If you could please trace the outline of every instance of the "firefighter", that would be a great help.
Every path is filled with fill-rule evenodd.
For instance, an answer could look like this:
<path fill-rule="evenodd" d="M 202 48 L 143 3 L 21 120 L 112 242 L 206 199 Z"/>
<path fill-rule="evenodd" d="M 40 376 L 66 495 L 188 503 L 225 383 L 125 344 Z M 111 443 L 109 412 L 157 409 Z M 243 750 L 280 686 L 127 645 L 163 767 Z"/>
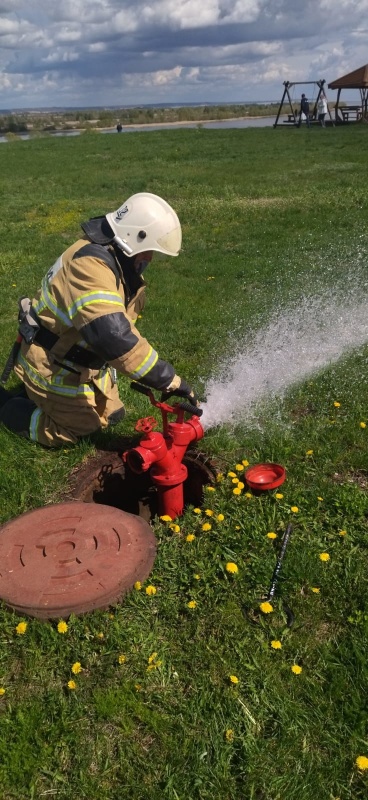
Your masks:
<path fill-rule="evenodd" d="M 2 388 L 0 392 L 0 420 L 7 428 L 45 446 L 54 447 L 76 442 L 79 437 L 89 435 L 121 420 L 125 409 L 119 397 L 115 373 L 121 373 L 149 388 L 176 394 L 197 406 L 196 395 L 187 383 L 176 374 L 173 366 L 162 358 L 137 329 L 134 324 L 144 305 L 145 282 L 142 275 L 156 251 L 168 256 L 178 256 L 181 245 L 181 226 L 176 213 L 166 201 L 154 194 L 143 192 L 132 196 L 115 211 L 89 220 L 81 225 L 84 234 L 59 257 L 44 277 L 41 287 L 32 301 L 24 297 L 20 302 L 19 351 L 15 359 L 14 370 L 23 383 L 23 393 L 12 396 Z"/>

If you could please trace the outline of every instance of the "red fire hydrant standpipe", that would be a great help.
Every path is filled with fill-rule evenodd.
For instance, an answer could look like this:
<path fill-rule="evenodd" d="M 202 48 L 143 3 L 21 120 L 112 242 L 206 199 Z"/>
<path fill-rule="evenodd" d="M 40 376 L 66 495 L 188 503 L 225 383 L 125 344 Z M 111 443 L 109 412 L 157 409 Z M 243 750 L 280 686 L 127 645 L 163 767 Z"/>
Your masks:
<path fill-rule="evenodd" d="M 152 480 L 157 489 L 158 499 L 158 512 L 160 516 L 166 515 L 173 519 L 182 515 L 184 508 L 184 483 L 188 474 L 187 468 L 182 462 L 189 444 L 199 440 L 204 436 L 204 430 L 199 420 L 202 410 L 188 403 L 182 402 L 171 405 L 156 400 L 151 390 L 137 383 L 132 383 L 131 388 L 148 396 L 152 405 L 160 409 L 163 423 L 163 433 L 154 430 L 158 423 L 154 417 L 147 417 L 139 419 L 134 429 L 144 433 L 139 445 L 123 453 L 123 460 L 136 475 L 149 470 Z M 174 414 L 177 420 L 168 422 L 168 414 Z M 191 417 L 184 421 L 184 413 L 190 413 Z"/>

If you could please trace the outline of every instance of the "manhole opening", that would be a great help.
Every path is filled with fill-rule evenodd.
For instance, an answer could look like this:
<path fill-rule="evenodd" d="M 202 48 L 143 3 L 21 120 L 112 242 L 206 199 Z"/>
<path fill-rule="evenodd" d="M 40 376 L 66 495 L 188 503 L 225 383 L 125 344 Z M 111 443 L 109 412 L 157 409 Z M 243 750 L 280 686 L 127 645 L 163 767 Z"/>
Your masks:
<path fill-rule="evenodd" d="M 126 512 L 138 515 L 148 521 L 152 520 L 158 513 L 157 504 L 157 490 L 150 477 L 149 472 L 138 475 L 132 472 L 127 465 L 123 463 L 121 456 L 115 452 L 103 452 L 82 467 L 73 480 L 74 485 L 71 492 L 72 498 L 88 503 L 95 503 L 113 506 Z M 201 506 L 204 499 L 203 493 L 205 485 L 214 484 L 216 477 L 216 469 L 205 454 L 195 451 L 188 451 L 183 461 L 188 470 L 188 476 L 184 484 L 184 501 L 185 505 Z"/>

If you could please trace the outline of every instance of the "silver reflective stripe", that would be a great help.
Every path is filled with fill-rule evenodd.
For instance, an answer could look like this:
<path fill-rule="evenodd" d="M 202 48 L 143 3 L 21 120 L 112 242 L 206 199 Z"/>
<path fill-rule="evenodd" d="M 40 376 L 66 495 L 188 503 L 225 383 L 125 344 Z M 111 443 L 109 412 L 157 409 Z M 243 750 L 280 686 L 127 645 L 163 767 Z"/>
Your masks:
<path fill-rule="evenodd" d="M 51 283 L 62 266 L 63 264 L 62 260 L 62 256 L 59 256 L 59 257 L 48 271 L 44 279 L 48 282 L 46 283 Z"/>
<path fill-rule="evenodd" d="M 69 328 L 73 326 L 66 313 L 59 309 L 55 302 L 53 300 L 48 290 L 47 281 L 48 280 L 44 279 L 42 285 L 43 299 L 49 309 L 54 313 L 57 318 L 61 321 Z"/>
<path fill-rule="evenodd" d="M 43 413 L 41 409 L 37 408 L 32 414 L 30 422 L 30 429 L 29 427 L 30 434 L 30 438 L 31 440 L 36 442 L 38 441 L 38 437 L 37 435 L 38 431 L 38 427 L 41 414 Z"/>
<path fill-rule="evenodd" d="M 136 369 L 135 371 L 130 373 L 131 377 L 135 379 L 138 379 L 143 377 L 153 368 L 156 363 L 158 359 L 158 354 L 151 346 L 147 357 L 144 360 Z"/>

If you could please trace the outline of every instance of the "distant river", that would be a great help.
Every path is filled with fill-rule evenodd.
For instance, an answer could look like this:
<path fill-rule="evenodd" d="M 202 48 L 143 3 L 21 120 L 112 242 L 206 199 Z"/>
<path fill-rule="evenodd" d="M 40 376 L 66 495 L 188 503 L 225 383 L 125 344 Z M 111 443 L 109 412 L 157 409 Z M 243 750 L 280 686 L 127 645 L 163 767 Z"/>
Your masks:
<path fill-rule="evenodd" d="M 140 125 L 123 127 L 122 133 L 128 133 L 146 131 L 182 129 L 183 128 L 195 128 L 216 129 L 242 128 L 255 127 L 272 127 L 275 121 L 275 116 L 270 117 L 261 117 L 245 119 L 232 119 L 206 122 L 198 121 L 178 123 L 165 123 L 154 125 Z M 68 137 L 80 135 L 80 131 L 66 131 L 64 132 L 49 133 L 50 136 L 61 137 L 59 136 Z M 105 134 L 117 134 L 116 128 L 102 128 L 97 131 Z M 32 138 L 32 134 L 17 134 L 17 139 L 28 140 Z M 0 136 L 0 143 L 9 141 L 4 136 Z"/>

